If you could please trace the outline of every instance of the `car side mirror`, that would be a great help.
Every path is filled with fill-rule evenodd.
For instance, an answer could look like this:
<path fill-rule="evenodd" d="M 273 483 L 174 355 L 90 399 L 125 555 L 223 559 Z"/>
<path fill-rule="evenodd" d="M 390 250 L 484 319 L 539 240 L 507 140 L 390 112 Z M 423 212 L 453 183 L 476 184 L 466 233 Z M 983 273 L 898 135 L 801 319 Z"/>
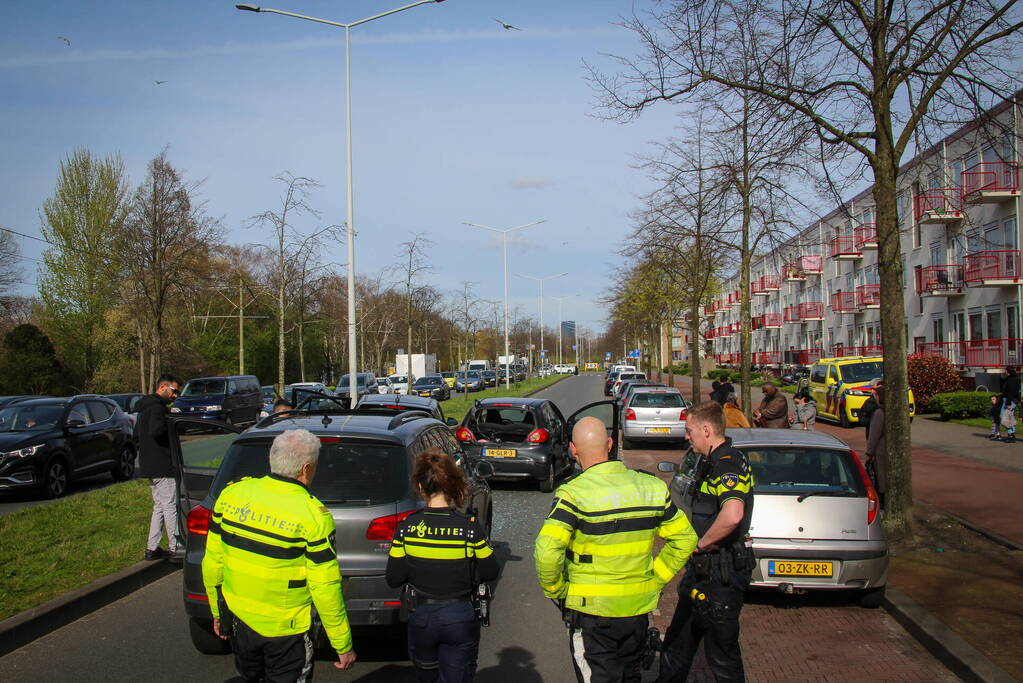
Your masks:
<path fill-rule="evenodd" d="M 659 472 L 668 473 L 676 473 L 678 470 L 678 464 L 668 461 L 660 461 L 657 467 Z"/>
<path fill-rule="evenodd" d="M 85 421 L 80 419 L 69 419 L 65 425 L 68 429 L 73 428 L 85 426 Z"/>
<path fill-rule="evenodd" d="M 445 421 L 445 423 L 449 426 L 453 427 L 458 425 L 459 423 L 456 419 L 452 417 L 448 417 Z"/>
<path fill-rule="evenodd" d="M 480 460 L 475 463 L 474 472 L 476 476 L 485 479 L 494 475 L 495 471 L 494 466 L 489 462 Z"/>

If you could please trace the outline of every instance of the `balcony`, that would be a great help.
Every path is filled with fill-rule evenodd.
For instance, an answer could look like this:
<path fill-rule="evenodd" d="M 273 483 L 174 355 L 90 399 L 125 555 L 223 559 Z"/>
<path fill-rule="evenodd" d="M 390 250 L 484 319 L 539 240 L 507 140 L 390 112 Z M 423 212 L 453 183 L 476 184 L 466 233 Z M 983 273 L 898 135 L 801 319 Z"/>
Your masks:
<path fill-rule="evenodd" d="M 877 249 L 878 247 L 876 228 L 876 223 L 865 223 L 858 226 L 854 229 L 854 242 L 856 249 L 860 250 L 869 249 Z"/>
<path fill-rule="evenodd" d="M 817 254 L 812 255 L 802 255 L 797 261 L 798 266 L 804 274 L 811 275 L 820 275 L 823 271 L 823 256 Z"/>
<path fill-rule="evenodd" d="M 961 209 L 961 200 L 959 188 L 940 188 L 928 190 L 921 194 L 914 197 L 914 217 L 920 223 L 950 224 L 963 220 L 964 215 Z"/>
<path fill-rule="evenodd" d="M 819 360 L 822 356 L 822 352 L 819 347 L 814 349 L 791 349 L 781 352 L 784 363 L 796 365 L 809 365 Z"/>
<path fill-rule="evenodd" d="M 845 357 L 864 356 L 869 357 L 882 355 L 883 351 L 883 347 L 879 345 L 869 345 L 867 346 L 836 346 L 833 352 L 833 357 Z"/>
<path fill-rule="evenodd" d="M 963 259 L 963 266 L 964 280 L 967 285 L 987 287 L 1016 285 L 1020 283 L 1020 252 L 1016 250 L 988 250 L 965 255 Z"/>
<path fill-rule="evenodd" d="M 760 280 L 762 289 L 768 293 L 776 292 L 780 290 L 781 286 L 781 277 L 778 275 L 765 275 Z"/>
<path fill-rule="evenodd" d="M 960 368 L 1001 368 L 1011 365 L 1019 365 L 1023 356 L 1023 339 L 988 339 L 957 342 L 929 342 L 918 344 L 916 348 L 917 353 L 945 358 Z"/>
<path fill-rule="evenodd" d="M 873 309 L 878 309 L 880 306 L 880 284 L 865 284 L 857 287 L 855 291 L 856 307 L 862 310 Z"/>
<path fill-rule="evenodd" d="M 962 172 L 963 189 L 962 194 L 963 202 L 972 204 L 987 203 L 996 203 L 1020 196 L 1019 165 L 1011 162 L 992 161 L 984 161 Z"/>
<path fill-rule="evenodd" d="M 782 327 L 783 317 L 781 313 L 766 313 L 759 316 L 761 323 L 761 329 L 779 329 Z"/>
<path fill-rule="evenodd" d="M 751 281 L 750 288 L 751 294 L 754 296 L 767 296 L 768 294 L 767 290 L 763 286 L 763 278 L 759 278 Z"/>
<path fill-rule="evenodd" d="M 738 291 L 734 291 L 736 292 L 729 293 L 727 298 L 727 302 L 729 306 L 736 306 L 740 305 L 741 301 L 741 293 Z"/>
<path fill-rule="evenodd" d="M 856 246 L 854 236 L 839 236 L 831 239 L 831 257 L 840 260 L 860 260 L 863 256 L 862 252 Z"/>
<path fill-rule="evenodd" d="M 798 313 L 800 321 L 820 321 L 824 320 L 824 306 L 823 302 L 803 302 L 798 305 Z"/>
<path fill-rule="evenodd" d="M 916 269 L 916 290 L 919 296 L 954 296 L 962 294 L 965 288 L 963 266 L 959 264 L 951 264 L 949 265 L 938 265 L 920 268 Z"/>
<path fill-rule="evenodd" d="M 799 306 L 797 305 L 785 307 L 783 311 L 783 319 L 784 323 L 795 323 L 797 324 L 801 322 L 799 315 Z"/>
<path fill-rule="evenodd" d="M 855 313 L 859 312 L 856 302 L 855 292 L 850 291 L 848 292 L 839 291 L 832 294 L 831 307 L 834 313 Z"/>
<path fill-rule="evenodd" d="M 782 361 L 782 353 L 779 351 L 765 351 L 763 352 L 757 352 L 753 354 L 753 363 L 759 365 L 780 365 Z"/>

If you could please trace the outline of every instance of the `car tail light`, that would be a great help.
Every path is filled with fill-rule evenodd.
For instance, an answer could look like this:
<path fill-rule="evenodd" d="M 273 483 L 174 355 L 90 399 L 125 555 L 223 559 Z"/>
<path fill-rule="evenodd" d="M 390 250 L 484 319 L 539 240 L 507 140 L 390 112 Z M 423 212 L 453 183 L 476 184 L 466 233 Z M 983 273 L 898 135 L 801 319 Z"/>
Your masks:
<path fill-rule="evenodd" d="M 414 510 L 410 510 L 404 512 L 377 518 L 371 521 L 366 533 L 367 540 L 384 541 L 390 541 L 393 537 L 399 523 L 405 518 L 414 512 Z"/>
<path fill-rule="evenodd" d="M 197 505 L 188 512 L 186 525 L 188 533 L 199 535 L 208 535 L 209 524 L 211 517 L 211 510 L 201 505 Z"/>
<path fill-rule="evenodd" d="M 680 413 L 679 420 L 682 421 L 686 421 L 687 419 L 688 412 L 688 408 L 683 408 Z"/>
<path fill-rule="evenodd" d="M 460 441 L 466 442 L 475 440 L 473 433 L 469 429 L 464 426 L 460 426 L 455 433 L 456 438 Z"/>
<path fill-rule="evenodd" d="M 537 428 L 530 433 L 527 437 L 527 442 L 532 443 L 545 443 L 549 437 L 549 434 L 547 430 L 543 428 Z"/>
<path fill-rule="evenodd" d="M 856 464 L 858 469 L 867 494 L 868 503 L 867 510 L 867 524 L 873 523 L 877 515 L 879 508 L 879 497 L 869 476 L 863 464 L 854 451 L 849 450 Z"/>
<path fill-rule="evenodd" d="M 625 420 L 637 420 L 635 412 L 632 408 L 628 408 L 625 413 Z"/>

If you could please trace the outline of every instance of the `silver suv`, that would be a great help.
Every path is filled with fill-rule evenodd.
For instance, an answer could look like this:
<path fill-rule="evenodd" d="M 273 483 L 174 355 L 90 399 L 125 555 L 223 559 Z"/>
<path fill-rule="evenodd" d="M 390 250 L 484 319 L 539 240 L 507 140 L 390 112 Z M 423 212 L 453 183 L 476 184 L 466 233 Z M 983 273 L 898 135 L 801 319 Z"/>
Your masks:
<path fill-rule="evenodd" d="M 269 472 L 268 453 L 272 439 L 286 429 L 304 428 L 319 436 L 322 445 L 317 474 L 310 491 L 331 511 L 336 523 L 338 556 L 343 580 L 343 595 L 352 626 L 398 624 L 399 592 L 387 586 L 384 577 L 390 541 L 400 520 L 425 505 L 411 485 L 410 473 L 415 455 L 430 447 L 439 447 L 451 454 L 466 472 L 470 488 L 469 510 L 480 520 L 489 537 L 493 516 L 491 492 L 485 478 L 494 472 L 491 465 L 465 453 L 447 425 L 421 410 L 402 411 L 365 409 L 353 411 L 328 404 L 317 410 L 297 410 L 270 416 L 240 435 L 234 426 L 191 418 L 172 418 L 171 452 L 179 464 L 182 483 L 181 509 L 187 511 L 187 541 L 184 568 L 184 603 L 194 646 L 203 653 L 223 653 L 230 648 L 212 633 L 212 619 L 200 572 L 211 512 L 219 493 L 231 482 L 247 476 L 262 476 Z"/>

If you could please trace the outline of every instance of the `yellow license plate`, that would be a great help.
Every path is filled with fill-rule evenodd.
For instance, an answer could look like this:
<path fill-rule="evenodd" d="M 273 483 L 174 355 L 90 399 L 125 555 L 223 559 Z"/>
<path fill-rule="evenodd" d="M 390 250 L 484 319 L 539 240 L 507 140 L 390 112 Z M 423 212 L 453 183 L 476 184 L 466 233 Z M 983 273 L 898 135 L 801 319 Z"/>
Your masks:
<path fill-rule="evenodd" d="M 833 562 L 778 561 L 771 559 L 768 563 L 768 576 L 796 576 L 829 577 L 833 576 Z"/>
<path fill-rule="evenodd" d="M 431 393 L 427 391 L 428 392 L 420 392 L 420 394 L 418 394 L 422 397 L 430 397 Z"/>
<path fill-rule="evenodd" d="M 516 451 L 512 449 L 496 449 L 486 448 L 484 451 L 484 455 L 488 457 L 508 458 L 512 458 L 516 457 Z"/>
<path fill-rule="evenodd" d="M 671 429 L 667 427 L 656 427 L 652 428 L 647 428 L 645 433 L 671 433 Z"/>

